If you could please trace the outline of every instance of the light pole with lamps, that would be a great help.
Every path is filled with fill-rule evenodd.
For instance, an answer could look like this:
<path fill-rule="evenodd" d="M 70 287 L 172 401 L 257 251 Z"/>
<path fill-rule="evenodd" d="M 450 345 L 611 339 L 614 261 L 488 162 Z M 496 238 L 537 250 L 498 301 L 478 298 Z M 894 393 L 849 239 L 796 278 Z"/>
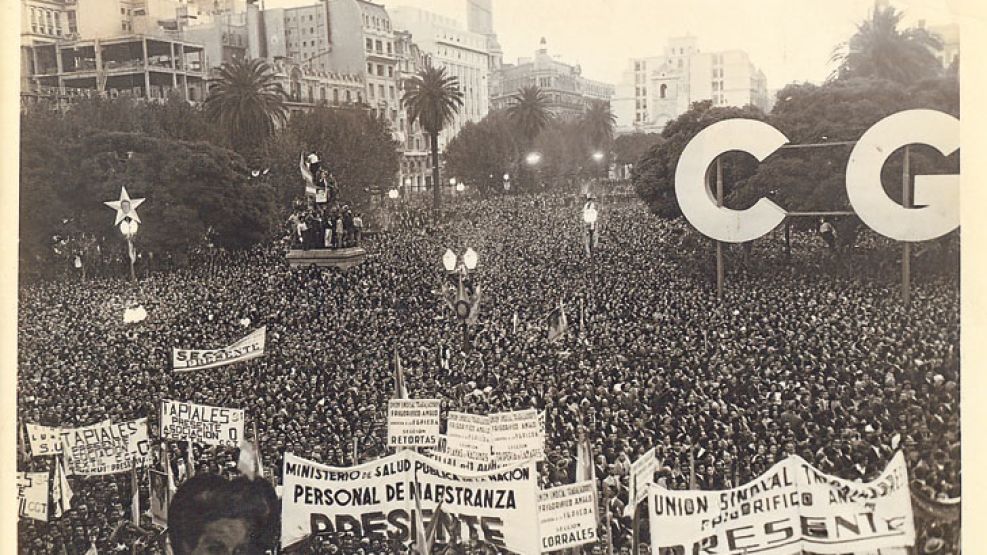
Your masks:
<path fill-rule="evenodd" d="M 510 180 L 510 174 L 506 172 L 503 176 L 503 187 L 505 192 L 506 192 L 510 191 L 511 187 Z"/>
<path fill-rule="evenodd" d="M 447 249 L 442 258 L 442 263 L 448 274 L 458 273 L 458 286 L 455 297 L 447 297 L 447 302 L 450 306 L 461 323 L 463 348 L 463 352 L 468 352 L 469 346 L 468 324 L 471 319 L 475 318 L 478 307 L 480 295 L 479 287 L 474 287 L 472 293 L 468 295 L 464 282 L 469 278 L 469 273 L 475 270 L 478 265 L 478 255 L 472 247 L 466 249 L 462 257 L 458 257 L 451 249 Z"/>
<path fill-rule="evenodd" d="M 599 214 L 596 203 L 592 196 L 587 195 L 587 200 L 583 207 L 582 218 L 585 225 L 586 247 L 587 255 L 592 256 L 593 251 L 598 242 L 597 227 L 597 222 Z"/>

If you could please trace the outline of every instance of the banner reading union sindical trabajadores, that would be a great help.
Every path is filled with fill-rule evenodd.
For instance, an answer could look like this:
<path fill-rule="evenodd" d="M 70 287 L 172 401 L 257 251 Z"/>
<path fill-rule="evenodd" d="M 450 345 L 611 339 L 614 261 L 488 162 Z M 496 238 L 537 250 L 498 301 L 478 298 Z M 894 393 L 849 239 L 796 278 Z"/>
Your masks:
<path fill-rule="evenodd" d="M 756 479 L 735 489 L 720 491 L 671 491 L 650 484 L 649 507 L 652 554 L 701 552 L 710 554 L 755 553 L 762 555 L 786 555 L 800 551 L 825 554 L 857 553 L 914 545 L 915 535 L 906 464 L 900 451 L 880 476 L 872 482 L 862 483 L 848 481 L 820 472 L 800 457 L 792 456 L 777 464 Z"/>
<path fill-rule="evenodd" d="M 535 554 L 541 552 L 537 530 L 537 473 L 534 460 L 478 474 L 442 464 L 412 450 L 403 450 L 392 455 L 353 467 L 337 468 L 314 463 L 288 453 L 284 460 L 282 510 L 282 545 L 288 547 L 309 537 L 349 530 L 359 538 L 387 540 L 396 539 L 407 545 L 414 540 L 418 519 L 423 518 L 427 529 L 441 501 L 441 510 L 435 533 L 437 542 L 447 542 L 458 535 L 461 540 L 479 539 L 516 553 Z"/>
<path fill-rule="evenodd" d="M 173 370 L 177 372 L 199 370 L 217 367 L 248 360 L 264 355 L 266 336 L 266 326 L 263 326 L 232 345 L 218 349 L 187 349 L 173 348 Z"/>

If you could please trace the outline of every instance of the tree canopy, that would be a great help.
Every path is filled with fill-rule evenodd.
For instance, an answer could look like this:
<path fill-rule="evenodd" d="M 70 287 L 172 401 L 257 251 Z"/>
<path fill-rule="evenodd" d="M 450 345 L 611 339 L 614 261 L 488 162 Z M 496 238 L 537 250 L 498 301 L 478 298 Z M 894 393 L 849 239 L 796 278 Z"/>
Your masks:
<path fill-rule="evenodd" d="M 909 84 L 922 79 L 937 77 L 942 74 L 942 68 L 934 53 L 942 48 L 941 41 L 924 28 L 898 29 L 904 14 L 890 5 L 874 7 L 867 19 L 857 25 L 857 32 L 846 42 L 836 47 L 832 59 L 839 64 L 831 78 L 836 79 L 865 78 L 884 79 L 903 84 Z"/>
<path fill-rule="evenodd" d="M 441 202 L 441 183 L 438 156 L 438 135 L 445 126 L 453 121 L 454 116 L 463 107 L 463 93 L 460 89 L 458 77 L 446 75 L 446 67 L 438 67 L 428 63 L 419 73 L 407 83 L 402 99 L 402 104 L 406 107 L 410 124 L 418 121 L 429 136 L 432 161 L 433 209 L 438 210 Z"/>
<path fill-rule="evenodd" d="M 235 149 L 242 152 L 246 149 L 255 148 L 287 120 L 286 94 L 281 85 L 277 82 L 271 64 L 261 59 L 237 59 L 221 66 L 218 71 L 218 78 L 212 84 L 205 102 L 206 113 L 210 121 L 218 125 L 226 132 L 229 143 Z"/>

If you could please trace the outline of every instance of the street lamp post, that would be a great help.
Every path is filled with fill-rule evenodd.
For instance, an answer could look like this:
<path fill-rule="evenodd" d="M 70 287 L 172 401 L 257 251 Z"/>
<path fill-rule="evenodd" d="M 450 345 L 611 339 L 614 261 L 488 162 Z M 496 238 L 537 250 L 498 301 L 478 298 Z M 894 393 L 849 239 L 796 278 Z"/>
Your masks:
<path fill-rule="evenodd" d="M 128 248 L 128 255 L 130 263 L 130 275 L 132 281 L 136 281 L 135 269 L 136 251 L 133 243 L 133 239 L 137 233 L 140 225 L 132 219 L 127 218 L 122 222 L 120 223 L 119 228 L 127 242 Z"/>
<path fill-rule="evenodd" d="M 479 294 L 476 290 L 472 297 L 467 296 L 464 281 L 469 278 L 469 273 L 475 270 L 478 265 L 478 255 L 472 247 L 466 249 L 462 257 L 458 257 L 451 249 L 447 249 L 442 258 L 442 264 L 449 274 L 456 273 L 458 278 L 458 287 L 455 302 L 450 302 L 456 316 L 461 321 L 463 352 L 469 352 L 469 343 L 468 324 L 470 317 L 475 312 L 475 306 L 478 301 Z"/>
<path fill-rule="evenodd" d="M 586 247 L 587 255 L 592 256 L 593 250 L 598 240 L 597 231 L 598 210 L 595 202 L 592 198 L 588 196 L 587 201 L 584 205 L 582 215 L 583 222 L 585 223 L 586 241 Z"/>

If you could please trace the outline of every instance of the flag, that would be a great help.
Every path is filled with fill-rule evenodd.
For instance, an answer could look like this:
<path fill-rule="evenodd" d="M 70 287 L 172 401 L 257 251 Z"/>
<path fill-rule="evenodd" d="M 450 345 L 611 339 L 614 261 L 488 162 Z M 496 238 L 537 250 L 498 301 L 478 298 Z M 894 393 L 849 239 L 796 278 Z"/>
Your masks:
<path fill-rule="evenodd" d="M 54 475 L 52 482 L 52 496 L 54 503 L 54 509 L 53 516 L 57 518 L 61 517 L 64 513 L 71 509 L 71 501 L 74 495 L 67 479 L 63 457 L 59 457 L 55 464 Z"/>
<path fill-rule="evenodd" d="M 191 440 L 188 440 L 187 458 L 186 458 L 188 478 L 190 478 L 196 474 L 196 468 L 194 456 L 194 449 Z"/>
<path fill-rule="evenodd" d="M 305 182 L 307 195 L 316 195 L 316 189 L 313 176 L 309 170 L 305 161 L 304 152 L 300 156 L 300 166 L 299 166 L 301 174 Z"/>
<path fill-rule="evenodd" d="M 592 451 L 588 436 L 581 432 L 579 441 L 577 444 L 577 458 L 576 465 L 575 482 L 580 482 L 588 480 L 596 481 L 595 470 L 595 465 L 593 460 Z"/>
<path fill-rule="evenodd" d="M 416 510 L 418 517 L 416 521 L 415 541 L 413 547 L 413 552 L 419 555 L 430 555 L 435 539 L 439 521 L 442 514 L 442 500 L 439 504 L 433 514 L 432 520 L 427 528 L 424 525 L 424 516 L 420 502 L 420 494 L 415 493 L 415 498 Z M 415 487 L 418 487 L 417 469 L 415 472 Z"/>
<path fill-rule="evenodd" d="M 136 464 L 131 467 L 131 484 L 132 494 L 131 513 L 132 521 L 135 526 L 140 526 L 140 508 L 139 485 L 137 474 L 137 468 Z"/>
<path fill-rule="evenodd" d="M 168 489 L 170 493 L 174 493 L 177 489 L 170 459 L 170 455 L 168 447 L 166 443 L 162 441 L 161 446 L 161 457 L 166 475 L 167 475 Z"/>
<path fill-rule="evenodd" d="M 548 340 L 552 342 L 566 335 L 568 331 L 568 325 L 563 305 L 561 299 L 560 300 L 559 307 L 553 310 L 549 316 L 549 321 Z"/>
<path fill-rule="evenodd" d="M 25 425 L 18 420 L 18 442 L 19 454 L 21 462 L 25 462 L 30 460 L 30 456 L 27 451 L 26 442 L 24 436 L 24 429 Z"/>
<path fill-rule="evenodd" d="M 397 349 L 395 346 L 393 357 L 393 360 L 395 376 L 395 399 L 409 399 L 406 386 L 404 379 L 404 375 Z"/>
<path fill-rule="evenodd" d="M 250 480 L 263 477 L 264 473 L 261 453 L 259 449 L 259 439 L 256 427 L 256 422 L 253 424 L 254 442 L 248 442 L 245 438 L 241 440 L 240 449 L 240 453 L 237 465 L 238 470 Z"/>

